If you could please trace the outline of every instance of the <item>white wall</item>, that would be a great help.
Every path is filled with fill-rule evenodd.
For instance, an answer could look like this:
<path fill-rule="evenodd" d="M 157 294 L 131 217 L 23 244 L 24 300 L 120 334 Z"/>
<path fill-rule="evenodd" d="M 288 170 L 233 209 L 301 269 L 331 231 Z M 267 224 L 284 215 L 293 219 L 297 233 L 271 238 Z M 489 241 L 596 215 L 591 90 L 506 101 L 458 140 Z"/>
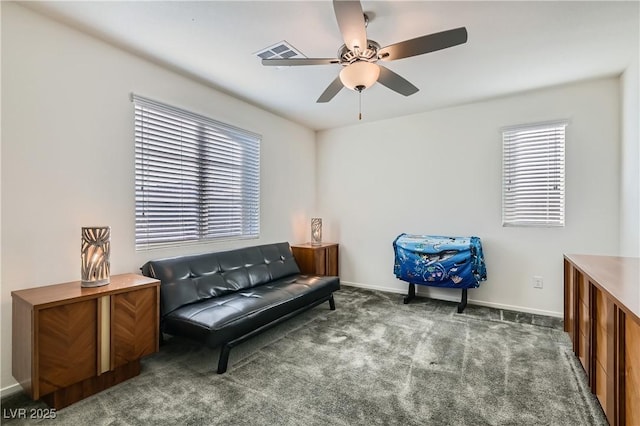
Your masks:
<path fill-rule="evenodd" d="M 112 274 L 135 272 L 146 260 L 170 255 L 281 241 L 301 242 L 308 239 L 308 225 L 315 203 L 315 132 L 242 102 L 56 23 L 15 4 L 2 2 L 2 178 L 1 341 L 1 386 L 6 393 L 15 389 L 11 371 L 11 290 L 78 280 L 80 272 L 80 227 L 91 225 L 110 225 L 112 229 Z M 134 246 L 134 164 L 133 107 L 128 94 L 133 92 L 199 113 L 262 135 L 261 156 L 261 239 L 195 246 L 180 249 L 136 252 Z"/>
<path fill-rule="evenodd" d="M 341 279 L 344 283 L 405 293 L 407 285 L 393 276 L 393 239 L 401 233 L 448 235 L 476 235 L 482 238 L 489 280 L 469 292 L 469 299 L 482 304 L 561 316 L 563 309 L 563 253 L 617 254 L 619 210 L 619 81 L 612 78 L 543 90 L 462 106 L 377 122 L 323 131 L 317 137 L 318 208 L 323 216 L 325 239 L 340 242 Z M 566 149 L 566 226 L 562 228 L 502 228 L 501 223 L 501 128 L 505 126 L 568 118 Z M 419 287 L 421 291 L 441 298 L 460 299 L 460 291 Z M 544 277 L 544 289 L 532 289 L 531 279 L 535 274 Z"/>
<path fill-rule="evenodd" d="M 620 78 L 621 106 L 621 167 L 620 174 L 621 178 L 620 197 L 620 254 L 626 256 L 640 256 L 640 83 L 639 59 L 637 53 L 635 58 Z"/>

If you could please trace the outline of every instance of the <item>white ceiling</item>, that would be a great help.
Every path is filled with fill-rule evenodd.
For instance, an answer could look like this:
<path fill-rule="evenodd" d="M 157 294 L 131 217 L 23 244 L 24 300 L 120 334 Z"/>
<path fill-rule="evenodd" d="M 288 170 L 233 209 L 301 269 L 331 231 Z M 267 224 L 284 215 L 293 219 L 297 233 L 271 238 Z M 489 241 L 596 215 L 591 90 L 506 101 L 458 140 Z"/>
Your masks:
<path fill-rule="evenodd" d="M 384 46 L 423 35 L 464 26 L 469 34 L 467 44 L 419 56 L 386 63 L 387 67 L 404 77 L 421 90 L 407 98 L 377 84 L 362 93 L 363 121 L 374 121 L 559 84 L 621 73 L 639 50 L 640 5 L 637 1 L 621 2 L 551 2 L 374 1 L 362 0 L 363 10 L 372 17 L 367 30 L 368 37 Z M 340 65 L 293 67 L 263 67 L 255 53 L 284 39 L 307 57 L 335 57 L 342 41 L 330 1 L 211 1 L 189 2 L 128 1 L 124 2 L 30 2 L 22 4 L 135 53 L 188 75 L 241 99 L 317 130 L 358 123 L 358 93 L 344 89 L 328 104 L 314 102 L 339 72 Z"/>

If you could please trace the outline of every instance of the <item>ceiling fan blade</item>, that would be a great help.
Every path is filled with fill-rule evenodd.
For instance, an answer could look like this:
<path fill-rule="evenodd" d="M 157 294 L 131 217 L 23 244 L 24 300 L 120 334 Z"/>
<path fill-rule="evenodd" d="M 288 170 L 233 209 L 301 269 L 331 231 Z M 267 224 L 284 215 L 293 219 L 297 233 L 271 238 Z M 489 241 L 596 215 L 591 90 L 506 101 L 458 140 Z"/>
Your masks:
<path fill-rule="evenodd" d="M 335 58 L 292 58 L 288 59 L 280 58 L 276 58 L 274 59 L 262 59 L 262 65 L 267 66 L 298 66 L 315 65 L 336 64 L 340 63 L 339 59 Z"/>
<path fill-rule="evenodd" d="M 363 50 L 368 47 L 364 15 L 360 1 L 333 0 L 333 6 L 339 28 L 346 46 L 351 50 L 356 46 Z"/>
<path fill-rule="evenodd" d="M 454 29 L 415 38 L 387 46 L 379 50 L 378 56 L 382 60 L 388 61 L 410 57 L 435 51 L 465 43 L 467 42 L 468 35 L 465 27 L 462 27 Z"/>
<path fill-rule="evenodd" d="M 324 103 L 328 102 L 344 87 L 338 75 L 330 84 L 321 95 L 316 102 L 319 103 Z"/>
<path fill-rule="evenodd" d="M 419 89 L 411 83 L 399 75 L 385 67 L 378 64 L 380 70 L 380 74 L 378 78 L 378 82 L 383 85 L 390 89 L 395 91 L 405 96 L 411 95 L 419 91 Z"/>

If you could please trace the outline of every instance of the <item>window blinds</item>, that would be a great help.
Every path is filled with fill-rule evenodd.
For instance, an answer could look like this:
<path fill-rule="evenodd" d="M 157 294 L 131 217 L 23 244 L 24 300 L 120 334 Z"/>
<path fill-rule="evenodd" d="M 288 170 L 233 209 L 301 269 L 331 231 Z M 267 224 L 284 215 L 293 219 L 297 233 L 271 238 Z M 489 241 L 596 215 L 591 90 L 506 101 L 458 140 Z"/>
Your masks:
<path fill-rule="evenodd" d="M 136 95 L 132 95 L 135 109 L 135 151 L 136 249 L 142 249 L 154 246 L 215 239 L 246 238 L 258 238 L 260 228 L 260 136 L 193 113 L 156 102 Z"/>
<path fill-rule="evenodd" d="M 503 130 L 503 226 L 564 226 L 565 168 L 565 132 L 567 121 L 512 127 Z"/>

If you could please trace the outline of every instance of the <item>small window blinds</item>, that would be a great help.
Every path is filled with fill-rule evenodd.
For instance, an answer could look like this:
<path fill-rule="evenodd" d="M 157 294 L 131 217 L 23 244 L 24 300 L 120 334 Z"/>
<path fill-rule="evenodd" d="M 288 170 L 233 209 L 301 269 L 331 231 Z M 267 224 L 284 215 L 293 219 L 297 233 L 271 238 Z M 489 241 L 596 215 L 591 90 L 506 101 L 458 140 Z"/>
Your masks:
<path fill-rule="evenodd" d="M 503 129 L 503 226 L 564 226 L 565 188 L 565 132 L 567 121 L 512 127 Z"/>
<path fill-rule="evenodd" d="M 206 240 L 246 238 L 258 238 L 260 229 L 260 136 L 196 114 L 132 94 L 135 112 L 135 230 L 136 250 Z"/>

